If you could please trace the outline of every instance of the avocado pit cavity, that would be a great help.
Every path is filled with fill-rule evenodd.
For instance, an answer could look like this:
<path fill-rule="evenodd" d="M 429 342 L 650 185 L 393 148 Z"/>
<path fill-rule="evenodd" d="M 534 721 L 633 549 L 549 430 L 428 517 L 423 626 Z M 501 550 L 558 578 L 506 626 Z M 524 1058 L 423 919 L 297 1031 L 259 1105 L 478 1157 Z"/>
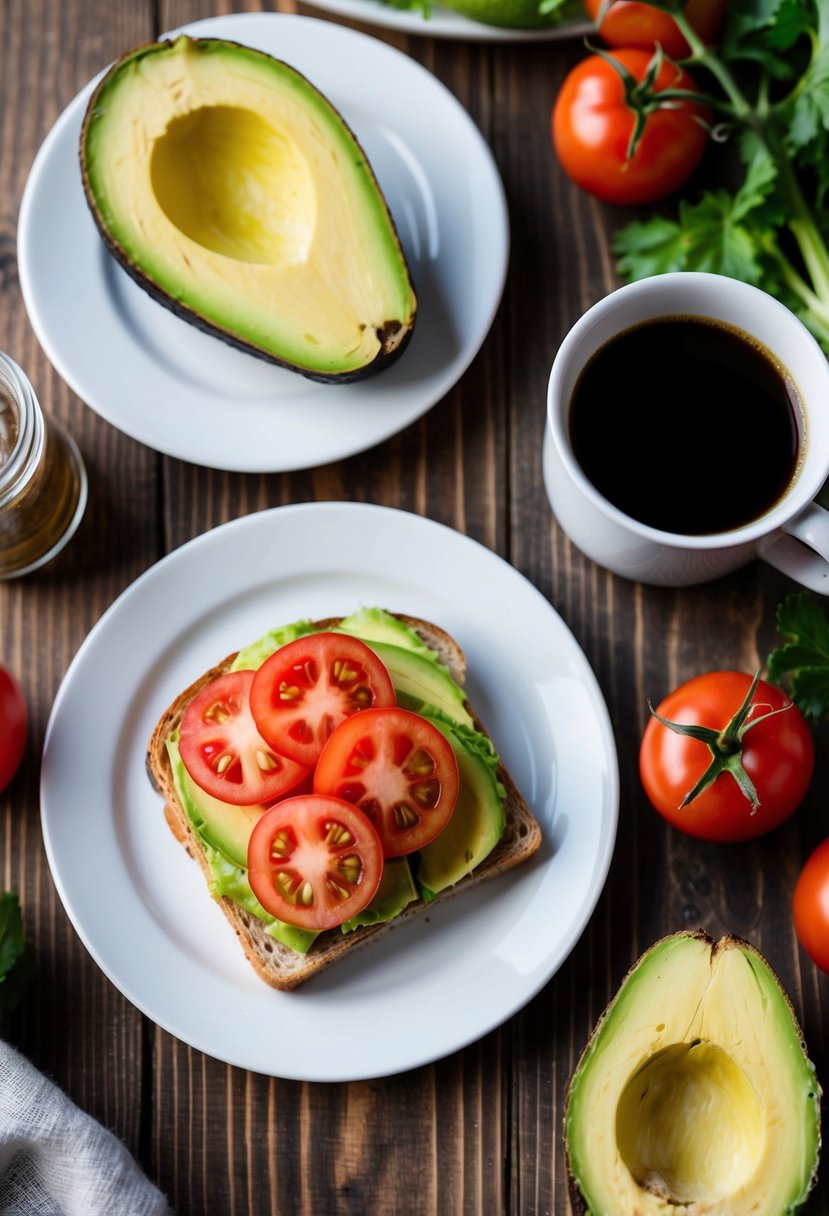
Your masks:
<path fill-rule="evenodd" d="M 204 106 L 172 119 L 154 146 L 150 166 L 152 186 L 162 210 L 176 228 L 205 249 L 242 262 L 286 267 L 306 260 L 314 235 L 317 211 L 316 191 L 307 163 L 289 137 L 252 111 L 232 105 Z"/>
<path fill-rule="evenodd" d="M 674 1043 L 644 1061 L 626 1084 L 617 1107 L 616 1131 L 620 1154 L 638 1185 L 674 1204 L 715 1203 L 735 1193 L 753 1177 L 762 1153 L 765 1135 L 762 1103 L 743 1070 L 719 1045 L 699 1041 Z"/>

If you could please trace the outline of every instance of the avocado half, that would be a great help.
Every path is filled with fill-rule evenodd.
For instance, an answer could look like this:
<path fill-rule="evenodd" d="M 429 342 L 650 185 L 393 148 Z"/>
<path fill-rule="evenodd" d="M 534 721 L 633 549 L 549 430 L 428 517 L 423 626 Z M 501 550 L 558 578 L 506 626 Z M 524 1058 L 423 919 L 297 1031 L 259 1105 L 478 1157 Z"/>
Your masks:
<path fill-rule="evenodd" d="M 390 212 L 364 151 L 338 111 L 300 72 L 263 52 L 224 40 L 183 37 L 145 44 L 122 56 L 102 78 L 89 101 L 81 131 L 80 156 L 84 192 L 104 242 L 125 270 L 153 297 L 185 320 L 241 349 L 322 382 L 350 381 L 377 372 L 398 357 L 412 336 L 417 303 L 409 271 Z"/>
<path fill-rule="evenodd" d="M 543 10 L 540 0 L 441 0 L 442 7 L 455 12 L 471 20 L 498 28 L 520 30 L 540 30 L 554 28 L 561 25 L 568 15 L 566 5 L 564 14 L 559 7 L 554 7 L 548 12 Z M 583 18 L 583 13 L 579 10 L 578 17 Z"/>
<path fill-rule="evenodd" d="M 656 943 L 633 967 L 593 1033 L 572 1078 L 565 1115 L 565 1143 L 574 1210 L 604 1216 L 780 1216 L 797 1210 L 815 1183 L 820 1145 L 820 1088 L 791 1005 L 767 961 L 750 944 L 730 936 L 715 941 L 702 931 L 677 933 Z"/>

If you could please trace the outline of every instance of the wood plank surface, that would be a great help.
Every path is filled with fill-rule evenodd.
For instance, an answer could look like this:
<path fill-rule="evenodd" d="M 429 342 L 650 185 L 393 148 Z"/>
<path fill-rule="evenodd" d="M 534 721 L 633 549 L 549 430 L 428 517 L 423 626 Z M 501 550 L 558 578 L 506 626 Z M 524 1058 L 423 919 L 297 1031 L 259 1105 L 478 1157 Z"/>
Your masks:
<path fill-rule="evenodd" d="M 419 60 L 460 99 L 490 144 L 504 181 L 512 232 L 510 265 L 502 303 L 485 344 L 459 383 L 423 418 L 368 452 L 303 472 L 265 475 L 216 472 L 159 455 L 103 421 L 67 387 L 41 350 L 22 303 L 16 259 L 16 216 L 33 157 L 63 108 L 89 79 L 125 49 L 180 23 L 220 13 L 265 8 L 336 20 L 290 0 L 268 5 L 187 0 L 0 0 L 0 346 L 28 371 L 45 410 L 67 424 L 81 448 L 90 476 L 90 500 L 80 531 L 62 555 L 38 575 L 0 585 L 0 660 L 21 678 L 33 719 L 24 767 L 0 800 L 0 882 L 20 895 L 37 974 L 24 1006 L 8 1025 L 8 1037 L 87 1111 L 117 1133 L 168 1196 L 177 1216 L 468 1216 L 565 1216 L 570 1211 L 561 1133 L 566 1083 L 595 1022 L 637 956 L 662 935 L 687 926 L 744 936 L 766 953 L 791 997 L 820 1075 L 829 1079 L 829 983 L 798 948 L 790 917 L 791 892 L 801 862 L 827 833 L 827 726 L 817 727 L 818 769 L 804 808 L 778 832 L 740 848 L 704 845 L 669 829 L 649 808 L 639 782 L 636 757 L 648 707 L 682 679 L 719 666 L 755 670 L 775 643 L 774 608 L 793 586 L 759 562 L 708 587 L 673 591 L 618 580 L 583 557 L 553 520 L 544 491 L 540 466 L 547 376 L 559 342 L 581 313 L 617 284 L 609 240 L 624 216 L 585 197 L 563 177 L 550 147 L 549 114 L 559 84 L 584 50 L 578 40 L 526 44 L 447 41 L 355 25 Z M 38 786 L 45 727 L 61 678 L 89 630 L 125 587 L 164 554 L 226 520 L 273 506 L 310 500 L 376 502 L 427 515 L 475 538 L 508 560 L 549 598 L 584 650 L 608 703 L 620 759 L 621 795 L 617 844 L 606 887 L 583 937 L 553 980 L 507 1024 L 447 1059 L 396 1077 L 348 1084 L 301 1083 L 252 1074 L 205 1056 L 154 1025 L 133 1007 L 92 961 L 66 916 L 48 869 L 40 828 Z M 805 1213 L 820 1216 L 829 1210 L 825 1169 Z"/>

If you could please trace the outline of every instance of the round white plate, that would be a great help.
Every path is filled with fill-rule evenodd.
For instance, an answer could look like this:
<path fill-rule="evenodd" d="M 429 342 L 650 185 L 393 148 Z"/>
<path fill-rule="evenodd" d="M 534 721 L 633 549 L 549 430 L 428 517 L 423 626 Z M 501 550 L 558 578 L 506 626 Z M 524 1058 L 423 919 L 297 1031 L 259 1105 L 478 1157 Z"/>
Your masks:
<path fill-rule="evenodd" d="M 432 1061 L 474 1041 L 515 1013 L 550 979 L 580 937 L 602 889 L 615 841 L 618 800 L 617 756 L 603 698 L 584 655 L 548 601 L 519 573 L 485 547 L 442 525 L 403 511 L 355 503 L 312 503 L 269 510 L 228 523 L 180 547 L 141 576 L 106 612 L 81 646 L 55 699 L 45 741 L 41 793 L 43 833 L 51 870 L 65 909 L 95 961 L 130 1001 L 171 1034 L 211 1056 L 259 1073 L 303 1080 L 340 1081 L 392 1074 Z M 451 632 L 467 653 L 469 696 L 543 828 L 544 844 L 532 862 L 444 903 L 347 957 L 292 993 L 275 992 L 256 976 L 196 866 L 172 835 L 145 770 L 145 750 L 156 721 L 181 691 L 220 659 L 280 623 L 349 613 L 364 604 L 431 619 Z"/>
<path fill-rule="evenodd" d="M 428 18 L 419 10 L 397 9 L 379 0 L 305 0 L 309 5 L 342 17 L 399 31 L 433 37 L 475 41 L 509 42 L 516 41 L 549 41 L 585 35 L 594 31 L 594 26 L 588 21 L 564 21 L 557 26 L 539 30 L 523 30 L 495 27 L 474 21 L 435 4 Z"/>
<path fill-rule="evenodd" d="M 486 338 L 502 295 L 508 261 L 509 229 L 503 185 L 489 148 L 467 112 L 438 79 L 406 55 L 369 36 L 325 20 L 280 14 L 250 13 L 204 20 L 182 28 L 195 36 L 219 36 L 268 51 L 305 73 L 345 116 L 370 159 L 394 217 L 418 295 L 418 317 L 412 342 L 394 366 L 361 383 L 325 386 L 236 350 L 183 321 L 145 294 L 106 252 L 88 211 L 78 168 L 79 133 L 93 80 L 66 109 L 38 152 L 23 196 L 18 229 L 18 257 L 22 291 L 31 322 L 47 356 L 69 386 L 108 422 L 158 451 L 206 466 L 236 471 L 271 472 L 316 466 L 363 451 L 409 425 L 442 398 L 458 380 Z"/>

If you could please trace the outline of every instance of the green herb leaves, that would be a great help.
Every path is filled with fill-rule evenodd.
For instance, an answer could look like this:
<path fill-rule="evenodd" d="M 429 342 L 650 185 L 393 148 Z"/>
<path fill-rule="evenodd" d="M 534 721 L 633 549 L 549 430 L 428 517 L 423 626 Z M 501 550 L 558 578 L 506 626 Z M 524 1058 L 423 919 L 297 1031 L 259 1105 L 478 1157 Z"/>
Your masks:
<path fill-rule="evenodd" d="M 787 684 L 792 699 L 808 720 L 817 721 L 829 715 L 829 617 L 824 606 L 809 592 L 801 592 L 788 597 L 777 609 L 777 630 L 789 640 L 771 653 L 768 659 L 769 678 L 778 685 Z"/>
<path fill-rule="evenodd" d="M 709 75 L 706 95 L 715 99 L 715 141 L 725 145 L 735 180 L 734 188 L 704 191 L 695 200 L 681 200 L 675 218 L 660 214 L 630 223 L 615 235 L 619 274 L 630 280 L 675 270 L 704 270 L 739 278 L 773 293 L 798 315 L 829 352 L 829 214 L 825 206 L 829 183 L 829 0 L 730 0 L 727 24 L 718 50 L 705 48 L 688 28 L 680 9 L 676 17 L 694 51 L 687 63 L 698 76 Z"/>
<path fill-rule="evenodd" d="M 31 974 L 31 956 L 23 932 L 21 912 L 17 895 L 11 892 L 5 892 L 0 897 L 0 1020 L 18 1004 Z"/>

